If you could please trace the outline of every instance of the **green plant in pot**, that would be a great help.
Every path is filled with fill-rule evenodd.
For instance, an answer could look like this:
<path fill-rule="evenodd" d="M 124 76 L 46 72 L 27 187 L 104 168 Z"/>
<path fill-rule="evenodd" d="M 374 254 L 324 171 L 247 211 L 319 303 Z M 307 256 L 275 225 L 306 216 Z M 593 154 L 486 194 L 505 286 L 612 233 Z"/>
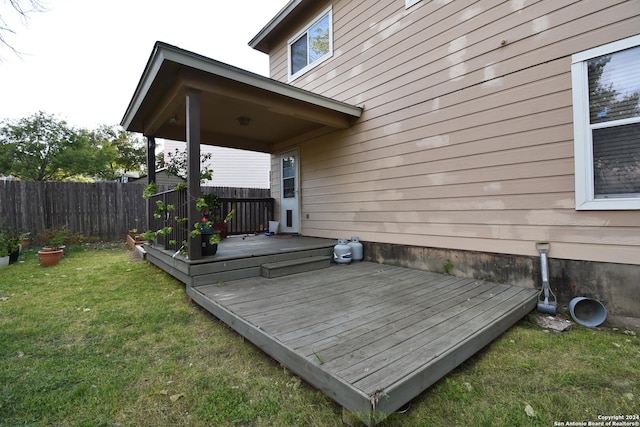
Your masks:
<path fill-rule="evenodd" d="M 221 217 L 221 208 L 222 204 L 218 196 L 214 194 L 205 194 L 196 202 L 197 209 L 201 212 L 203 216 L 207 215 L 208 221 L 212 222 L 211 229 L 218 231 L 220 234 L 221 239 L 226 238 L 227 231 L 226 222 Z"/>
<path fill-rule="evenodd" d="M 199 198 L 196 202 L 196 207 L 201 213 L 200 221 L 195 224 L 193 229 L 190 234 L 192 239 L 197 239 L 198 236 L 201 236 L 202 246 L 202 255 L 207 256 L 215 255 L 217 251 L 217 246 L 221 239 L 221 235 L 219 231 L 214 228 L 214 224 L 212 221 L 212 212 L 209 203 L 213 203 L 218 197 L 214 195 L 206 195 L 205 197 Z M 212 196 L 216 199 L 209 197 L 209 202 L 208 204 L 206 196 Z"/>
<path fill-rule="evenodd" d="M 22 245 L 21 246 L 22 241 L 18 232 L 11 228 L 0 229 L 0 265 L 4 266 L 18 261 L 19 256 Z"/>
<path fill-rule="evenodd" d="M 8 265 L 9 265 L 9 248 L 10 244 L 9 243 L 9 239 L 1 229 L 0 232 L 0 269 Z"/>
<path fill-rule="evenodd" d="M 56 265 L 62 258 L 64 251 L 65 243 L 71 234 L 67 226 L 62 226 L 58 227 L 52 227 L 48 229 L 43 233 L 42 238 L 44 242 L 44 246 L 38 253 L 41 264 L 45 267 Z"/>
<path fill-rule="evenodd" d="M 21 243 L 23 249 L 29 246 L 31 241 L 31 233 L 29 232 L 25 232 L 20 235 L 20 237 L 22 242 Z"/>
<path fill-rule="evenodd" d="M 12 230 L 9 235 L 7 245 L 10 259 L 9 260 L 10 264 L 17 262 L 19 257 L 22 246 L 22 240 L 19 234 L 14 230 Z"/>
<path fill-rule="evenodd" d="M 20 238 L 20 233 L 12 228 L 10 227 L 0 227 L 0 258 L 9 257 L 9 265 L 17 261 L 20 254 L 20 249 L 22 241 Z"/>

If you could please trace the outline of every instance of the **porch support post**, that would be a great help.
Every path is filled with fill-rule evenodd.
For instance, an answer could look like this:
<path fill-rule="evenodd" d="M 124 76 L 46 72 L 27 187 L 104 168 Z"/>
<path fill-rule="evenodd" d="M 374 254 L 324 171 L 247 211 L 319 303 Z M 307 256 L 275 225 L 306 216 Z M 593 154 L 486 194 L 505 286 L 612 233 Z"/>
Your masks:
<path fill-rule="evenodd" d="M 155 153 L 156 143 L 154 136 L 146 136 L 147 140 L 147 162 L 148 178 L 147 183 L 150 184 L 156 181 L 155 165 L 156 159 Z"/>
<path fill-rule="evenodd" d="M 200 154 L 201 122 L 200 117 L 201 115 L 200 92 L 191 91 L 186 94 L 186 131 L 187 153 L 187 171 L 188 205 L 187 209 L 189 235 L 194 226 L 200 219 L 200 213 L 196 208 L 196 200 L 201 196 L 200 179 Z M 188 258 L 192 260 L 200 259 L 202 256 L 201 237 L 192 238 L 188 235 Z"/>
<path fill-rule="evenodd" d="M 156 144 L 154 136 L 146 136 L 147 140 L 147 184 L 150 184 L 156 182 L 155 164 L 156 160 L 155 153 Z M 146 222 L 146 226 L 145 230 L 151 230 L 151 220 L 154 210 L 150 201 L 145 199 L 147 215 Z"/>

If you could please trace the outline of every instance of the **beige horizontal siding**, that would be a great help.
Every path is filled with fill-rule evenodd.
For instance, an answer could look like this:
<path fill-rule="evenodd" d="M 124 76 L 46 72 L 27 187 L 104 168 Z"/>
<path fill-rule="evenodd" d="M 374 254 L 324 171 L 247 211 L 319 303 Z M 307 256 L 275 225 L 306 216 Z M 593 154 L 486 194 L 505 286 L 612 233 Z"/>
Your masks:
<path fill-rule="evenodd" d="M 295 144 L 301 147 L 302 183 L 302 234 L 335 238 L 355 235 L 369 241 L 536 256 L 535 242 L 551 241 L 554 258 L 640 264 L 640 218 L 637 211 L 575 211 L 574 195 L 573 129 L 570 66 L 571 54 L 640 33 L 640 1 L 510 1 L 444 2 L 422 1 L 406 11 L 403 2 L 353 2 L 333 1 L 334 31 L 334 56 L 291 84 L 347 102 L 365 105 L 364 116 L 349 129 L 306 135 L 282 143 L 282 148 Z M 287 49 L 284 37 L 270 54 L 272 78 L 287 81 Z M 272 174 L 274 197 L 279 197 L 278 173 Z M 316 5 L 321 11 L 329 2 Z"/>
<path fill-rule="evenodd" d="M 357 102 L 358 95 L 366 102 L 379 93 L 389 93 L 418 81 L 428 79 L 422 89 L 445 84 L 437 93 L 446 93 L 485 79 L 485 70 L 499 76 L 540 64 L 542 58 L 546 61 L 566 56 L 576 51 L 592 47 L 588 40 L 603 27 L 612 32 L 611 25 L 624 23 L 619 17 L 637 15 L 637 6 L 628 1 L 620 4 L 595 0 L 584 0 L 580 2 L 536 2 L 519 13 L 512 12 L 511 8 L 514 2 L 487 2 L 486 5 L 498 3 L 498 7 L 485 7 L 485 2 L 481 2 L 484 12 L 462 22 L 468 11 L 479 6 L 464 6 L 465 2 L 453 2 L 443 7 L 461 9 L 460 13 L 442 17 L 436 13 L 428 14 L 426 6 L 408 10 L 405 17 L 402 13 L 388 14 L 390 23 L 384 24 L 372 19 L 362 24 L 349 32 L 343 47 L 337 40 L 333 45 L 337 52 L 333 59 L 294 82 L 299 86 L 350 102 Z M 562 12 L 576 17 L 564 25 L 553 17 Z M 626 34 L 631 35 L 638 30 L 630 22 Z M 600 8 L 607 8 L 594 19 L 592 14 Z M 390 3 L 384 10 L 397 10 L 397 5 Z M 616 38 L 626 37 L 624 32 L 616 31 Z M 550 28 L 541 32 L 544 23 Z M 349 28 L 358 22 L 350 21 Z M 359 37 L 351 38 L 352 32 Z M 483 74 L 478 78 L 474 73 Z"/>

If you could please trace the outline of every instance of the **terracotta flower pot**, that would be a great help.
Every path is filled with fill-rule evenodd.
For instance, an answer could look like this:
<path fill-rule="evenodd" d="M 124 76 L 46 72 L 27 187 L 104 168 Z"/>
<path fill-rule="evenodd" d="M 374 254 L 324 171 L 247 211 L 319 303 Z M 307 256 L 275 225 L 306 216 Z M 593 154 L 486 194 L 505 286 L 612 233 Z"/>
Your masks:
<path fill-rule="evenodd" d="M 40 258 L 41 265 L 45 267 L 53 266 L 57 264 L 62 258 L 63 254 L 63 249 L 57 249 L 45 250 L 43 247 L 43 250 L 39 251 L 38 254 Z"/>

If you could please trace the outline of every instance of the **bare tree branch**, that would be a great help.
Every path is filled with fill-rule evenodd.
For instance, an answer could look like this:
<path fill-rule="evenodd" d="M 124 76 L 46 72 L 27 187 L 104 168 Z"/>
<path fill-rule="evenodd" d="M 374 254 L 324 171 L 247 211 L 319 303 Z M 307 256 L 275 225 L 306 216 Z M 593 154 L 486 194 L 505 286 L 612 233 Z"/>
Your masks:
<path fill-rule="evenodd" d="M 0 13 L 0 48 L 9 48 L 16 56 L 21 56 L 21 54 L 7 39 L 7 35 L 15 35 L 16 31 L 9 24 L 7 16 L 12 12 L 19 18 L 23 26 L 28 27 L 29 15 L 33 13 L 47 11 L 41 0 L 8 0 L 8 2 L 5 0 L 2 3 L 2 9 Z M 0 62 L 4 59 L 0 56 Z"/>

